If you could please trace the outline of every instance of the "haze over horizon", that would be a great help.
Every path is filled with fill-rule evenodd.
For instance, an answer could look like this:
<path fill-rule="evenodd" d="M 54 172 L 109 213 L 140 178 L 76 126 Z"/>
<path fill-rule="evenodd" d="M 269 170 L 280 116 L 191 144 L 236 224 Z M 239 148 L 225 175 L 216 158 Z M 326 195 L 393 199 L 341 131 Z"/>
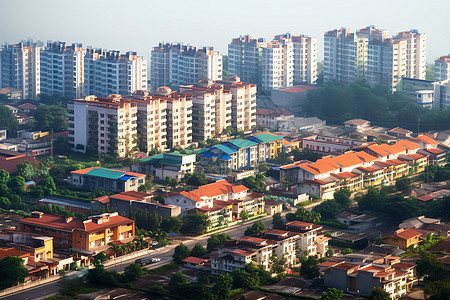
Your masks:
<path fill-rule="evenodd" d="M 3 30 L 0 39 L 0 43 L 16 43 L 26 39 L 64 41 L 70 44 L 77 42 L 86 46 L 125 51 L 137 51 L 139 55 L 149 58 L 151 49 L 160 42 L 179 42 L 196 46 L 211 46 L 223 54 L 227 55 L 227 46 L 232 38 L 247 34 L 271 40 L 274 35 L 289 32 L 317 37 L 318 43 L 319 60 L 323 60 L 323 33 L 336 28 L 347 27 L 353 31 L 371 25 L 381 29 L 388 29 L 390 37 L 401 31 L 415 29 L 427 34 L 427 62 L 432 63 L 436 57 L 450 54 L 450 31 L 446 30 L 450 22 L 448 15 L 450 8 L 450 1 L 438 0 L 427 3 L 418 0 L 378 1 L 371 5 L 361 6 L 361 1 L 347 0 L 339 2 L 328 0 L 310 2 L 282 0 L 278 1 L 239 1 L 215 2 L 203 0 L 144 1 L 140 0 L 126 2 L 115 0 L 109 0 L 68 2 L 52 0 L 17 0 L 4 2 L 0 6 L 0 26 Z"/>

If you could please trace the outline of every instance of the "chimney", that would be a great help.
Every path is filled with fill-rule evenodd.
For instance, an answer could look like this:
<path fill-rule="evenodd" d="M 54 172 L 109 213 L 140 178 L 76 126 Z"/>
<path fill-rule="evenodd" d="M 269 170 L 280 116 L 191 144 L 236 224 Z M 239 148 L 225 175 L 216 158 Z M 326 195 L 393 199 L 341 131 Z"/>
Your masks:
<path fill-rule="evenodd" d="M 43 218 L 41 217 L 45 214 L 43 212 L 35 211 L 31 213 L 31 217 L 34 218 L 40 218 L 38 219 Z"/>

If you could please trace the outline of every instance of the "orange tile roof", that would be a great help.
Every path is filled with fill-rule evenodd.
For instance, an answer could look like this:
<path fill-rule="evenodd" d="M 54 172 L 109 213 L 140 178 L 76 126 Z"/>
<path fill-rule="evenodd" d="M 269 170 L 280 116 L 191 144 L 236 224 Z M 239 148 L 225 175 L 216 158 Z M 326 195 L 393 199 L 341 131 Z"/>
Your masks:
<path fill-rule="evenodd" d="M 12 247 L 10 248 L 0 248 L 0 258 L 3 258 L 11 256 L 23 258 L 29 256 L 30 256 L 30 252 L 29 252 L 19 249 Z"/>
<path fill-rule="evenodd" d="M 225 194 L 233 193 L 237 193 L 241 192 L 248 191 L 248 188 L 243 185 L 239 184 L 234 184 L 230 183 L 223 179 L 213 183 L 201 186 L 196 190 L 190 191 L 189 193 L 198 197 L 213 197 Z"/>
<path fill-rule="evenodd" d="M 439 154 L 444 152 L 443 150 L 431 148 L 429 149 L 427 149 L 425 150 L 434 154 Z"/>
<path fill-rule="evenodd" d="M 83 169 L 71 171 L 71 173 L 76 174 L 85 174 L 90 171 L 99 167 L 91 167 L 89 168 Z"/>
<path fill-rule="evenodd" d="M 424 142 L 426 144 L 434 144 L 432 145 L 438 144 L 438 142 L 431 138 L 425 135 L 420 135 L 417 137 L 413 139 L 416 140 Z"/>
<path fill-rule="evenodd" d="M 192 256 L 190 256 L 182 260 L 182 262 L 187 263 L 196 264 L 198 265 L 203 263 L 207 261 L 206 259 L 194 257 Z"/>
<path fill-rule="evenodd" d="M 401 140 L 397 142 L 394 144 L 401 146 L 402 146 L 410 150 L 417 149 L 421 148 L 420 147 L 420 145 L 411 141 L 407 140 Z"/>
<path fill-rule="evenodd" d="M 417 154 L 410 154 L 409 157 L 413 158 L 415 160 L 420 159 L 426 157 L 426 156 L 419 154 L 415 153 Z"/>
<path fill-rule="evenodd" d="M 195 202 L 201 202 L 205 200 L 195 195 L 190 192 L 183 191 L 178 193 L 194 201 Z"/>
<path fill-rule="evenodd" d="M 366 152 L 362 151 L 358 152 L 356 154 L 359 158 L 360 159 L 365 162 L 371 162 L 377 160 L 377 158 L 373 156 Z"/>
<path fill-rule="evenodd" d="M 408 228 L 409 229 L 400 229 L 395 232 L 392 236 L 395 236 L 405 240 L 408 240 L 417 236 L 419 236 L 422 234 L 412 229 Z"/>

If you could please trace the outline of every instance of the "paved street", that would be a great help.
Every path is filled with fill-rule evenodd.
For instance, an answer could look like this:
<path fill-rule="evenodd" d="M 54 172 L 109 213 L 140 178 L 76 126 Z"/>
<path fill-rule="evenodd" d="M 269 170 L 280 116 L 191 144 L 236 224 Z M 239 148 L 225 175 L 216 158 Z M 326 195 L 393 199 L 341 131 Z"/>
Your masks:
<path fill-rule="evenodd" d="M 261 221 L 268 227 L 272 227 L 272 216 L 266 216 L 266 217 L 259 219 L 248 221 L 242 225 L 238 225 L 230 228 L 226 228 L 222 230 L 196 237 L 183 241 L 185 245 L 191 248 L 198 242 L 204 246 L 207 244 L 207 240 L 211 234 L 224 232 L 228 234 L 231 238 L 235 239 L 243 236 L 246 228 L 255 222 Z M 12 294 L 6 296 L 0 299 L 17 300 L 40 299 L 59 293 L 59 280 L 43 285 L 31 288 Z M 171 245 L 157 249 L 156 248 L 151 256 L 157 257 L 161 259 L 160 262 L 146 266 L 146 268 L 151 269 L 158 267 L 171 262 L 174 249 L 180 242 L 176 241 Z M 137 259 L 136 257 L 131 259 L 121 261 L 121 259 L 114 264 L 107 266 L 106 269 L 121 272 L 129 265 Z M 72 278 L 82 276 L 88 271 L 84 270 L 71 275 Z M 313 207 L 321 203 L 322 202 L 317 202 L 304 207 L 309 210 Z M 283 212 L 282 214 L 283 218 L 287 212 Z"/>

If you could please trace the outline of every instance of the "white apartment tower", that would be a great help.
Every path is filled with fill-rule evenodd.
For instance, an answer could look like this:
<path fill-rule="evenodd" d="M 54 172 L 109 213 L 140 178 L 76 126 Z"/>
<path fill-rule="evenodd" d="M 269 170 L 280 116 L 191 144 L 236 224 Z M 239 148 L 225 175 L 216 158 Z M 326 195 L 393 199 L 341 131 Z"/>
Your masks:
<path fill-rule="evenodd" d="M 262 49 L 268 45 L 264 38 L 260 38 L 256 39 L 249 35 L 245 35 L 238 38 L 234 38 L 228 46 L 228 68 L 230 74 L 238 76 L 244 82 L 260 85 L 261 81 L 261 73 Z"/>
<path fill-rule="evenodd" d="M 107 51 L 100 49 L 86 49 L 84 62 L 85 70 L 85 95 L 95 95 L 101 97 L 106 97 L 112 94 L 130 95 L 137 90 L 147 90 L 147 61 L 133 52 L 129 52 L 122 54 L 118 51 Z"/>
<path fill-rule="evenodd" d="M 53 42 L 49 41 L 45 49 L 41 51 L 40 58 L 40 81 L 41 93 L 50 95 L 58 93 L 73 99 L 83 97 L 84 95 L 84 52 L 81 44 L 73 44 L 69 46 L 64 42 Z"/>
<path fill-rule="evenodd" d="M 303 83 L 314 84 L 317 79 L 317 38 L 303 35 L 296 36 L 289 33 L 284 34 L 275 36 L 275 40 L 280 41 L 284 39 L 292 40 L 293 46 L 294 56 L 293 63 L 293 77 L 294 85 Z"/>
<path fill-rule="evenodd" d="M 11 87 L 20 91 L 23 99 L 37 99 L 37 96 L 41 93 L 40 88 L 40 55 L 42 47 L 40 42 L 27 41 L 11 45 L 5 44 L 0 50 L 0 88 Z"/>
<path fill-rule="evenodd" d="M 406 77 L 410 78 L 421 79 L 425 79 L 426 73 L 426 34 L 422 33 L 419 33 L 417 29 L 413 29 L 409 31 L 400 32 L 396 38 L 396 39 L 401 40 L 405 40 L 407 43 L 406 76 Z"/>
<path fill-rule="evenodd" d="M 450 79 L 447 79 L 442 81 L 436 82 L 433 83 L 434 87 L 434 94 L 433 109 L 439 110 L 443 110 L 450 109 Z"/>
<path fill-rule="evenodd" d="M 200 48 L 179 44 L 161 43 L 151 51 L 151 90 L 154 91 L 160 87 L 174 85 L 187 85 L 194 84 L 202 79 L 217 80 L 222 79 L 222 55 L 216 51 L 211 47 L 206 47 Z"/>
<path fill-rule="evenodd" d="M 443 56 L 439 58 L 435 61 L 435 80 L 438 81 L 443 81 L 449 79 L 450 79 L 450 55 L 448 56 Z"/>
<path fill-rule="evenodd" d="M 274 41 L 267 44 L 267 47 L 263 48 L 262 55 L 262 70 L 261 74 L 262 78 L 261 83 L 262 90 L 270 90 L 293 86 L 294 79 L 294 53 L 292 40 L 284 39 L 280 41 Z"/>
<path fill-rule="evenodd" d="M 180 86 L 180 91 L 192 97 L 193 104 L 192 115 L 192 128 L 193 141 L 204 141 L 221 135 L 222 131 L 229 126 L 231 126 L 232 112 L 232 96 L 231 92 L 225 89 L 223 84 L 208 80 L 200 80 L 197 85 L 185 86 Z"/>
<path fill-rule="evenodd" d="M 158 149 L 162 151 L 167 151 L 167 131 L 166 133 L 167 125 L 167 103 L 162 97 L 151 95 L 146 91 L 140 90 L 134 92 L 130 100 L 137 104 L 137 131 L 139 143 L 139 150 L 143 152 L 147 153 L 153 149 Z"/>
<path fill-rule="evenodd" d="M 69 116 L 69 130 L 68 141 L 71 145 L 74 151 L 85 152 L 89 150 L 100 153 L 124 157 L 134 150 L 137 143 L 137 104 L 128 99 L 124 99 L 119 95 L 111 95 L 107 97 L 88 96 L 69 102 L 67 107 Z"/>
<path fill-rule="evenodd" d="M 398 83 L 400 82 L 401 78 L 406 76 L 406 53 L 407 45 L 406 41 L 387 39 L 382 40 L 373 40 L 369 42 L 368 49 L 367 64 L 365 77 L 370 86 L 374 86 L 380 84 L 387 86 L 392 92 L 396 91 Z"/>
<path fill-rule="evenodd" d="M 167 104 L 166 128 L 167 136 L 167 148 L 180 147 L 188 147 L 192 142 L 192 99 L 190 96 L 183 93 L 173 92 L 169 87 L 161 87 L 153 94 L 156 96 L 160 96 Z"/>

